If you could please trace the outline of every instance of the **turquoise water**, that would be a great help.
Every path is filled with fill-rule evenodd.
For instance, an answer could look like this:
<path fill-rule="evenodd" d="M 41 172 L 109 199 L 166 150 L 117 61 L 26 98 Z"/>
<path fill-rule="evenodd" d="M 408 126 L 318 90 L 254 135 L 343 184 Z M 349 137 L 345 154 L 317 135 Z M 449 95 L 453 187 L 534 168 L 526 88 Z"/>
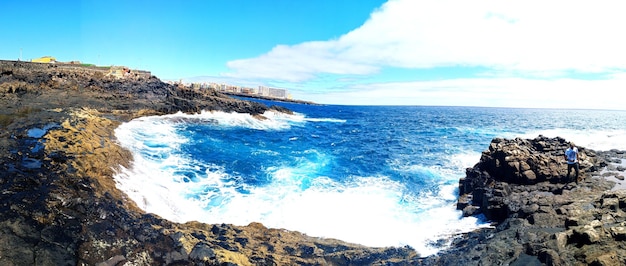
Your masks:
<path fill-rule="evenodd" d="M 295 116 L 266 112 L 267 120 L 258 120 L 247 114 L 208 112 L 192 115 L 179 114 L 139 118 L 117 128 L 116 135 L 122 145 L 132 151 L 135 161 L 131 169 L 125 169 L 116 175 L 117 185 L 145 210 L 179 222 L 194 220 L 210 223 L 228 223 L 243 225 L 253 222 L 260 222 L 269 227 L 295 230 L 314 236 L 334 238 L 372 246 L 412 246 L 424 255 L 432 254 L 445 247 L 445 241 L 455 234 L 488 225 L 479 218 L 461 218 L 460 212 L 455 210 L 458 181 L 465 174 L 465 168 L 473 166 L 494 137 L 516 137 L 533 138 L 540 134 L 550 137 L 560 136 L 584 146 L 595 149 L 626 148 L 626 112 L 610 111 L 402 106 L 316 106 L 260 101 L 266 103 L 282 105 L 295 111 Z"/>

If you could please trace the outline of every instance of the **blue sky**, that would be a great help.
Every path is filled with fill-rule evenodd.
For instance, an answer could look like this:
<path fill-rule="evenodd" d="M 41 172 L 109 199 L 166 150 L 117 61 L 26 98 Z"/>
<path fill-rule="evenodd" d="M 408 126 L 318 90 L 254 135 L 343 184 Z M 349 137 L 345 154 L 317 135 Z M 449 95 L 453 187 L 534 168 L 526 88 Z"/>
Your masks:
<path fill-rule="evenodd" d="M 0 23 L 4 24 L 0 52 L 0 59 L 26 60 L 50 54 L 61 61 L 77 60 L 102 65 L 123 65 L 147 70 L 164 80 L 209 81 L 256 87 L 262 85 L 288 89 L 295 98 L 330 104 L 439 105 L 619 109 L 626 109 L 620 97 L 615 97 L 626 84 L 626 40 L 620 33 L 626 22 L 621 1 L 499 1 L 343 0 L 297 0 L 127 1 L 9 1 L 0 1 Z"/>

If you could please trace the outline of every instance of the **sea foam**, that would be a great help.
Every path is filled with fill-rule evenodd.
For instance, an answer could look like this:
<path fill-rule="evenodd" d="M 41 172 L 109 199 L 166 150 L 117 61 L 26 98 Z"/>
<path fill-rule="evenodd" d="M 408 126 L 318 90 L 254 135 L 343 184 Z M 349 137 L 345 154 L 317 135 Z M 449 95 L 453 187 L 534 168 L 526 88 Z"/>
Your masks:
<path fill-rule="evenodd" d="M 122 145 L 132 151 L 134 160 L 130 168 L 121 170 L 115 177 L 118 187 L 147 212 L 152 212 L 172 221 L 183 222 L 195 220 L 208 223 L 230 223 L 239 225 L 260 222 L 269 227 L 300 231 L 313 236 L 334 238 L 375 247 L 410 245 L 422 255 L 434 254 L 445 247 L 453 235 L 490 225 L 476 217 L 463 218 L 455 206 L 458 190 L 458 179 L 480 159 L 480 152 L 492 137 L 521 138 L 534 138 L 541 134 L 550 137 L 561 136 L 582 146 L 600 150 L 617 148 L 626 150 L 626 130 L 620 129 L 563 128 L 500 130 L 496 128 L 463 126 L 434 128 L 430 127 L 419 128 L 423 143 L 407 137 L 389 144 L 401 148 L 406 144 L 424 157 L 431 158 L 430 165 L 415 161 L 411 151 L 399 155 L 395 149 L 390 149 L 384 162 L 397 177 L 379 173 L 367 174 L 367 170 L 377 168 L 365 165 L 355 165 L 356 171 L 338 180 L 329 176 L 328 167 L 335 165 L 338 156 L 315 146 L 300 150 L 272 148 L 272 145 L 302 145 L 310 138 L 345 152 L 350 162 L 366 162 L 367 153 L 354 153 L 346 148 L 350 141 L 372 142 L 374 146 L 365 146 L 366 149 L 383 150 L 384 139 L 340 139 L 326 140 L 329 129 L 334 129 L 335 134 L 361 136 L 371 129 L 364 127 L 356 127 L 344 119 L 305 116 L 298 113 L 291 115 L 269 112 L 262 115 L 267 119 L 258 119 L 248 114 L 216 112 L 204 112 L 192 115 L 182 114 L 140 118 L 121 125 L 116 131 L 116 135 Z M 262 165 L 257 174 L 262 175 L 264 182 L 253 184 L 244 181 L 246 177 L 222 165 L 187 154 L 180 148 L 191 142 L 207 140 L 190 139 L 185 127 L 192 124 L 207 124 L 219 129 L 243 129 L 248 141 L 244 145 L 262 145 L 250 150 L 249 156 L 279 158 L 294 156 L 290 163 Z M 258 132 L 269 132 L 273 135 L 304 127 L 316 128 L 308 134 L 295 135 L 285 134 L 287 143 L 271 143 L 280 139 L 252 142 Z M 217 136 L 197 135 L 218 142 Z M 345 124 L 350 127 L 334 128 L 335 124 Z M 425 143 L 441 143 L 433 146 L 418 146 Z M 223 143 L 223 148 L 241 148 Z M 227 141 L 238 141 L 235 137 Z"/>
<path fill-rule="evenodd" d="M 223 166 L 195 160 L 192 155 L 181 153 L 180 146 L 189 141 L 178 127 L 190 121 L 215 124 L 220 127 L 240 127 L 258 130 L 287 130 L 292 126 L 300 126 L 304 123 L 346 123 L 342 119 L 306 118 L 298 114 L 292 116 L 274 113 L 263 114 L 268 119 L 260 120 L 246 114 L 215 112 L 204 112 L 196 115 L 177 114 L 164 116 L 139 118 L 120 126 L 116 131 L 116 135 L 121 144 L 133 153 L 134 162 L 130 168 L 121 170 L 115 177 L 118 188 L 125 192 L 145 211 L 154 213 L 172 221 L 183 222 L 194 220 L 209 223 L 227 223 L 246 225 L 252 222 L 260 222 L 269 227 L 300 231 L 313 236 L 334 238 L 375 247 L 410 245 L 423 255 L 433 254 L 445 247 L 440 242 L 456 234 L 488 225 L 474 217 L 462 218 L 460 212 L 455 209 L 456 189 L 460 170 L 452 171 L 436 166 L 405 165 L 396 169 L 415 175 L 429 176 L 433 183 L 431 188 L 423 191 L 414 191 L 404 183 L 386 176 L 350 176 L 340 182 L 318 173 L 331 162 L 334 157 L 312 149 L 303 152 L 315 155 L 299 159 L 296 164 L 264 168 L 264 172 L 269 178 L 268 184 L 253 186 L 239 180 L 240 176 L 229 175 Z M 450 156 L 445 163 L 464 169 L 479 155 L 471 153 Z"/>

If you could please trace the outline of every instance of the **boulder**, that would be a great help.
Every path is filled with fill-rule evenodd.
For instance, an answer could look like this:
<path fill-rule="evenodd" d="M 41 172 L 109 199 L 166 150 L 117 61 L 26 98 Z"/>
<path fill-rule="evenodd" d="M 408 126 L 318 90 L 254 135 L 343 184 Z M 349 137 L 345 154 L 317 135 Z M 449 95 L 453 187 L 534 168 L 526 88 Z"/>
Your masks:
<path fill-rule="evenodd" d="M 549 184 L 564 184 L 568 182 L 565 177 L 567 170 L 567 166 L 563 155 L 569 144 L 565 139 L 559 137 L 553 138 L 539 136 L 534 139 L 507 139 L 497 138 L 493 139 L 487 150 L 483 152 L 480 160 L 474 167 L 466 169 L 466 177 L 459 181 L 459 188 L 460 198 L 465 200 L 458 206 L 465 208 L 468 204 L 466 199 L 472 199 L 472 205 L 478 207 L 487 218 L 491 220 L 500 221 L 512 213 L 517 213 L 523 216 L 528 215 L 528 209 L 521 209 L 515 204 L 519 201 L 510 202 L 505 199 L 516 197 L 520 195 L 511 195 L 512 187 L 523 190 L 539 184 L 552 193 L 561 193 L 562 189 Z M 596 165 L 601 165 L 605 162 L 593 151 L 579 146 L 581 162 L 580 164 L 581 176 L 588 176 L 597 170 Z M 529 190 L 529 194 L 537 192 Z"/>
<path fill-rule="evenodd" d="M 541 135 L 534 139 L 505 139 L 497 138 L 492 141 L 488 150 L 484 151 L 479 162 L 475 167 L 487 173 L 497 181 L 503 181 L 508 183 L 523 184 L 534 184 L 545 181 L 556 182 L 564 182 L 563 178 L 567 171 L 567 165 L 564 159 L 564 152 L 568 147 L 569 143 L 564 139 L 559 137 L 553 138 L 545 137 Z M 597 163 L 597 157 L 594 152 L 583 147 L 578 147 L 580 154 L 580 165 L 581 171 L 595 171 L 594 167 Z"/>

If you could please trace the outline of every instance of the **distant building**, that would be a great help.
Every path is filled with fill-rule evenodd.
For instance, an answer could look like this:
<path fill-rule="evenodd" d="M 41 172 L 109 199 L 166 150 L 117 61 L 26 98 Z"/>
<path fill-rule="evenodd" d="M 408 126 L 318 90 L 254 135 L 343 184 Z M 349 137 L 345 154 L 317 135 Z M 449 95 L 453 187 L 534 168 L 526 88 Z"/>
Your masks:
<path fill-rule="evenodd" d="M 43 56 L 45 57 L 35 58 L 37 59 L 32 59 L 31 62 L 46 63 L 55 63 L 57 59 L 51 56 Z"/>
<path fill-rule="evenodd" d="M 130 76 L 131 72 L 132 71 L 128 68 L 123 66 L 112 66 L 106 76 L 112 76 L 118 78 L 125 78 Z"/>
<path fill-rule="evenodd" d="M 245 94 L 254 94 L 254 92 L 255 92 L 253 88 L 243 87 L 240 88 L 240 93 Z"/>
<path fill-rule="evenodd" d="M 265 96 L 269 95 L 269 87 L 261 86 L 259 86 L 257 91 L 257 95 L 261 96 Z"/>
<path fill-rule="evenodd" d="M 258 95 L 268 97 L 278 98 L 283 99 L 287 98 L 287 91 L 284 89 L 272 88 L 263 86 L 259 86 L 258 91 Z"/>
<path fill-rule="evenodd" d="M 286 89 L 273 88 L 262 86 L 258 86 L 258 89 L 249 87 L 238 86 L 226 84 L 220 84 L 212 82 L 210 83 L 205 83 L 199 84 L 201 89 L 214 89 L 218 91 L 228 93 L 249 95 L 253 95 L 272 98 L 283 99 L 291 99 L 291 96 Z M 190 86 L 194 86 L 196 84 L 189 84 Z"/>
<path fill-rule="evenodd" d="M 276 98 L 285 99 L 287 94 L 285 89 L 281 89 L 271 88 L 270 91 L 270 95 L 268 96 Z"/>

